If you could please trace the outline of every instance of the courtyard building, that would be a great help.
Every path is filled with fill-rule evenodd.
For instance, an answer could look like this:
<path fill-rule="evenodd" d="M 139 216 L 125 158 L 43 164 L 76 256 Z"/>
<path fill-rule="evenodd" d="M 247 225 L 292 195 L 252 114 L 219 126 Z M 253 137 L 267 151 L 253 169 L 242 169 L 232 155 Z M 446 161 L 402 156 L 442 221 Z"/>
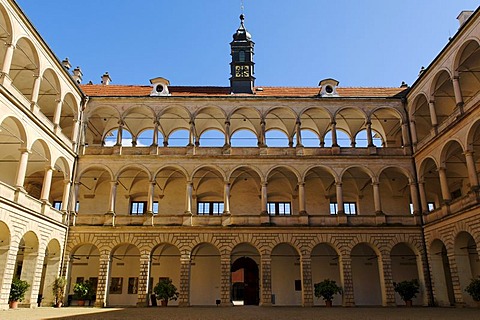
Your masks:
<path fill-rule="evenodd" d="M 324 305 L 313 293 L 313 284 L 328 278 L 336 281 L 344 289 L 333 304 L 347 306 L 392 306 L 404 304 L 393 288 L 393 283 L 417 278 L 421 288 L 414 305 L 477 306 L 465 290 L 471 279 L 480 276 L 479 248 L 480 236 L 480 193 L 480 10 L 459 15 L 460 27 L 451 40 L 411 86 L 364 88 L 341 87 L 336 79 L 326 78 L 308 88 L 255 86 L 254 44 L 243 15 L 231 42 L 230 87 L 172 85 L 160 76 L 149 80 L 151 85 L 112 85 L 109 73 L 102 75 L 102 84 L 82 84 L 81 68 L 72 69 L 68 60 L 59 61 L 14 0 L 0 0 L 0 79 L 0 308 L 6 309 L 12 279 L 17 276 L 31 285 L 22 304 L 27 307 L 53 305 L 52 281 L 61 274 L 68 279 L 66 304 L 74 305 L 73 284 L 89 279 L 95 291 L 91 304 L 97 306 L 150 306 L 152 289 L 161 278 L 171 278 L 179 292 L 179 299 L 171 304 L 182 306 L 222 305 L 301 306 Z"/>

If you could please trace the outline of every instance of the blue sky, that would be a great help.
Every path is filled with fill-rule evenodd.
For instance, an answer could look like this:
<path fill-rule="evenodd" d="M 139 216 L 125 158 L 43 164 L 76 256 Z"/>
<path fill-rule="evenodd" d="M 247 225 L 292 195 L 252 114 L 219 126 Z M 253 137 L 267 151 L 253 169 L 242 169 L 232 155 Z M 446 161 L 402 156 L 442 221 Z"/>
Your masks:
<path fill-rule="evenodd" d="M 383 87 L 397 87 L 403 80 L 412 85 L 421 67 L 429 64 L 458 29 L 457 15 L 463 10 L 476 10 L 479 0 L 405 0 L 401 1 L 369 0 L 358 1 L 290 0 L 245 0 L 246 27 L 255 40 L 256 84 L 263 86 L 317 86 L 321 79 L 334 78 L 340 81 L 340 86 Z M 61 61 L 68 56 L 73 66 L 80 66 L 84 74 L 84 82 L 100 83 L 100 77 L 107 70 L 110 74 L 114 84 L 149 84 L 149 79 L 161 76 L 170 80 L 171 85 L 201 85 L 229 86 L 229 43 L 239 24 L 240 0 L 136 0 L 69 0 L 16 0 Z"/>

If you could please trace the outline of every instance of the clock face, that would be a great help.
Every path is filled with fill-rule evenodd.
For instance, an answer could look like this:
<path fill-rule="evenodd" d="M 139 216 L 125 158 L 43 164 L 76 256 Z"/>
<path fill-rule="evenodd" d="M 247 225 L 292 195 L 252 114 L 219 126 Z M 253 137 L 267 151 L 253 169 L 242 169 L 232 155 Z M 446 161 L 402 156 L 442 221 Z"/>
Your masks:
<path fill-rule="evenodd" d="M 236 66 L 235 69 L 235 77 L 239 78 L 240 77 L 249 77 L 250 75 L 249 70 L 249 66 Z"/>

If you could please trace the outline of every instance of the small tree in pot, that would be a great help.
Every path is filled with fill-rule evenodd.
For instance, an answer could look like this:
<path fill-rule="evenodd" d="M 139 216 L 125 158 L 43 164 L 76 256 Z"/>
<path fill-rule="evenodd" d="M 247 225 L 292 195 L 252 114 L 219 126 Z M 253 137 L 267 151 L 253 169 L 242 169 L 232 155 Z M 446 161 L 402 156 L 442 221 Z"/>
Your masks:
<path fill-rule="evenodd" d="M 398 293 L 402 299 L 406 304 L 406 306 L 412 306 L 412 299 L 416 297 L 416 296 L 419 292 L 419 284 L 417 279 L 414 279 L 410 281 L 406 280 L 398 283 L 393 283 L 394 287 L 394 291 Z"/>
<path fill-rule="evenodd" d="M 55 300 L 54 303 L 55 307 L 61 307 L 63 303 L 65 295 L 65 289 L 67 282 L 65 278 L 63 277 L 59 277 L 54 280 L 54 281 L 52 285 L 52 289 Z"/>
<path fill-rule="evenodd" d="M 477 279 L 472 279 L 470 283 L 466 288 L 465 291 L 471 296 L 474 301 L 480 301 L 480 278 L 475 278 Z"/>
<path fill-rule="evenodd" d="M 73 290 L 75 298 L 78 300 L 78 305 L 80 306 L 84 306 L 85 304 L 85 300 L 89 300 L 92 295 L 92 287 L 88 280 L 84 282 L 80 282 L 75 284 Z"/>
<path fill-rule="evenodd" d="M 10 292 L 9 299 L 10 308 L 15 309 L 18 307 L 18 302 L 20 302 L 24 299 L 26 291 L 27 291 L 30 286 L 27 282 L 19 279 L 20 278 L 15 277 L 12 281 Z"/>
<path fill-rule="evenodd" d="M 163 278 L 165 279 L 161 279 L 159 283 L 155 286 L 153 290 L 156 296 L 157 300 L 161 300 L 162 307 L 163 306 L 167 306 L 169 300 L 177 300 L 179 294 L 177 291 L 177 289 L 172 282 L 173 281 L 169 278 Z"/>
<path fill-rule="evenodd" d="M 322 282 L 314 284 L 314 293 L 317 298 L 318 298 L 322 297 L 327 307 L 331 307 L 332 306 L 332 302 L 334 295 L 338 294 L 342 294 L 342 288 L 336 284 L 336 281 L 328 279 L 326 279 L 322 281 Z"/>

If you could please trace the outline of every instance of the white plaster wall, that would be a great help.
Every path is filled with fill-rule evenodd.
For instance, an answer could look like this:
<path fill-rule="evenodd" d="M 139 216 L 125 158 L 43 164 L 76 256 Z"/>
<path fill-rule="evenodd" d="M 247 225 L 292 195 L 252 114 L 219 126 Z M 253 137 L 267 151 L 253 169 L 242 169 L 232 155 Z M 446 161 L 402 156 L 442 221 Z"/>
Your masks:
<path fill-rule="evenodd" d="M 216 300 L 220 298 L 221 286 L 221 276 L 220 257 L 217 251 L 212 247 L 206 247 L 199 250 L 192 260 L 190 286 L 190 305 L 215 305 Z"/>

